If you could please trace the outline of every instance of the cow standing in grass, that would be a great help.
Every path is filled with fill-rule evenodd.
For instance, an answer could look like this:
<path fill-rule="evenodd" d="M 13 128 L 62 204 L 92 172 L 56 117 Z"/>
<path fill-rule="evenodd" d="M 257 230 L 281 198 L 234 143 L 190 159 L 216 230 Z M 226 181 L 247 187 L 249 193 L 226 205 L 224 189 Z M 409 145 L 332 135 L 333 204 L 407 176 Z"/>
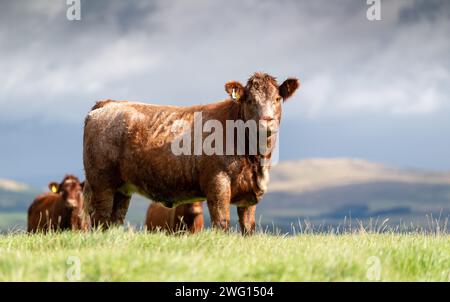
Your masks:
<path fill-rule="evenodd" d="M 83 185 L 78 178 L 72 175 L 67 175 L 60 184 L 53 182 L 49 184 L 51 192 L 40 195 L 33 201 L 28 210 L 28 232 L 46 231 L 53 230 L 87 230 L 89 226 L 89 218 L 84 214 L 83 193 L 82 195 Z"/>
<path fill-rule="evenodd" d="M 196 233 L 202 230 L 204 226 L 203 209 L 202 202 L 195 202 L 190 204 L 183 204 L 173 208 L 167 208 L 159 203 L 152 203 L 149 207 L 147 212 L 146 221 L 147 230 L 154 231 L 159 229 L 174 233 L 182 231 L 188 231 L 191 233 Z"/>
<path fill-rule="evenodd" d="M 136 192 L 153 200 L 160 201 L 165 207 L 172 207 L 206 198 L 213 228 L 228 229 L 230 218 L 230 204 L 236 205 L 241 229 L 244 234 L 254 233 L 255 225 L 255 207 L 267 189 L 269 177 L 269 163 L 273 151 L 270 147 L 264 152 L 251 153 L 247 146 L 243 152 L 237 152 L 238 145 L 250 141 L 251 135 L 248 130 L 239 142 L 239 136 L 230 139 L 225 130 L 227 121 L 255 122 L 259 124 L 257 136 L 267 133 L 267 145 L 273 145 L 274 135 L 270 135 L 277 128 L 281 118 L 282 103 L 291 96 L 299 86 L 299 81 L 291 77 L 279 85 L 274 77 L 264 73 L 255 73 L 248 81 L 245 87 L 238 82 L 228 82 L 224 88 L 232 98 L 218 103 L 186 107 L 168 106 L 110 100 L 98 102 L 85 119 L 83 156 L 86 179 L 85 198 L 88 203 L 94 224 L 107 227 L 113 224 L 123 224 L 132 194 Z M 214 147 L 225 152 L 211 154 L 199 153 L 195 138 L 197 126 L 195 118 L 199 113 L 202 117 L 200 127 L 206 127 L 209 122 L 217 122 L 223 125 L 221 132 L 228 142 L 221 144 L 216 141 Z M 185 152 L 175 155 L 173 146 L 181 134 L 195 137 L 187 147 L 195 148 L 193 153 Z M 181 133 L 174 131 L 179 121 L 192 127 Z M 230 141 L 237 144 L 232 145 L 234 153 L 227 149 Z M 202 139 L 207 138 L 210 133 L 202 132 Z"/>

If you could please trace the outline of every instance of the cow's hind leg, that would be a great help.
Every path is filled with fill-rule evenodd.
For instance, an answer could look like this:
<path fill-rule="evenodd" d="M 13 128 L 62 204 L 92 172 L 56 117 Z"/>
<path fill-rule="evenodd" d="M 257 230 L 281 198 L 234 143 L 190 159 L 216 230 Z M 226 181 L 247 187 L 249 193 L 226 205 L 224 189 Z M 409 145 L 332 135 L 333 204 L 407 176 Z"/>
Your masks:
<path fill-rule="evenodd" d="M 91 193 L 90 199 L 89 203 L 90 203 L 89 207 L 93 228 L 108 228 L 111 224 L 112 213 L 113 207 L 113 200 L 114 194 L 110 189 L 99 191 L 93 189 Z"/>
<path fill-rule="evenodd" d="M 111 220 L 112 224 L 117 225 L 121 225 L 124 223 L 125 219 L 127 213 L 131 198 L 131 196 L 125 194 L 120 192 L 116 192 L 114 195 L 113 204 L 112 215 Z"/>
<path fill-rule="evenodd" d="M 230 208 L 229 203 L 216 202 L 218 201 L 216 200 L 208 200 L 207 203 L 210 215 L 211 220 L 211 224 L 213 228 L 221 229 L 227 231 L 229 227 L 230 221 Z"/>

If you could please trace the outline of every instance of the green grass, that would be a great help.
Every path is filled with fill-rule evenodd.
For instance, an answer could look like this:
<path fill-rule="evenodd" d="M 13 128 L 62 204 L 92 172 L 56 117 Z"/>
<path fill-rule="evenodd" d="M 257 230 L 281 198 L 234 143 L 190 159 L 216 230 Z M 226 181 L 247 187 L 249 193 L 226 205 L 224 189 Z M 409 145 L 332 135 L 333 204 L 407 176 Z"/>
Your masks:
<path fill-rule="evenodd" d="M 450 235 L 401 234 L 376 234 L 358 233 L 342 235 L 324 234 L 305 234 L 294 236 L 278 236 L 266 234 L 258 234 L 252 237 L 243 237 L 236 233 L 225 234 L 220 232 L 206 231 L 196 235 L 182 235 L 172 236 L 161 233 L 150 234 L 131 230 L 127 231 L 120 228 L 105 232 L 79 233 L 66 232 L 46 235 L 9 234 L 0 236 L 0 281 L 67 281 L 66 272 L 74 267 L 66 262 L 69 256 L 79 257 L 81 281 L 366 281 L 377 280 L 378 275 L 381 281 L 450 281 Z"/>

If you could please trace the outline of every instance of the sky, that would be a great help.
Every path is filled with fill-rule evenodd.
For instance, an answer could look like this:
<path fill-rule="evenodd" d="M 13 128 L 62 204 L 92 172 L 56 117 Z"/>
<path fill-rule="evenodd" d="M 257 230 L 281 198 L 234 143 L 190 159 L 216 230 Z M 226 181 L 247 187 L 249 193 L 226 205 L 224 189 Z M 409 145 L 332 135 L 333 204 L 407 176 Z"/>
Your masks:
<path fill-rule="evenodd" d="M 281 81 L 292 76 L 300 78 L 301 87 L 294 97 L 284 104 L 280 141 L 280 161 L 316 157 L 357 157 L 401 168 L 450 171 L 450 1 L 381 0 L 381 21 L 369 21 L 366 16 L 369 5 L 363 0 L 322 1 L 270 0 L 194 1 L 133 1 L 81 0 L 81 21 L 69 21 L 66 16 L 68 6 L 65 0 L 0 0 L 0 155 L 0 178 L 13 179 L 41 186 L 70 172 L 83 176 L 82 157 L 83 119 L 95 101 L 108 98 L 161 104 L 188 105 L 209 103 L 226 98 L 224 83 L 229 80 L 245 81 L 254 71 L 263 71 L 275 76 Z"/>

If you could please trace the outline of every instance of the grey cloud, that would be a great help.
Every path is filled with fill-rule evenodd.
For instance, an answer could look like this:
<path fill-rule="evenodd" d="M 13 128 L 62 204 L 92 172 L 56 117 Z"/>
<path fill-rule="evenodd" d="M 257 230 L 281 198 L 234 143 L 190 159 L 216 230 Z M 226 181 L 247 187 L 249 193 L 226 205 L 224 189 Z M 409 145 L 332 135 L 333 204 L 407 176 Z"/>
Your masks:
<path fill-rule="evenodd" d="M 139 100 L 158 103 L 188 104 L 208 102 L 226 97 L 222 87 L 226 80 L 234 79 L 244 81 L 253 71 L 262 70 L 272 73 L 282 80 L 288 76 L 300 76 L 303 85 L 299 95 L 301 102 L 293 102 L 287 117 L 331 115 L 369 114 L 374 112 L 392 114 L 430 114 L 445 107 L 449 92 L 450 68 L 447 63 L 450 50 L 448 41 L 450 22 L 445 16 L 446 2 L 434 1 L 428 6 L 420 1 L 382 1 L 382 22 L 367 22 L 365 1 L 229 1 L 225 2 L 205 1 L 82 1 L 82 22 L 70 22 L 65 19 L 65 1 L 20 1 L 8 2 L 1 14 L 0 40 L 2 44 L 0 62 L 8 72 L 0 76 L 0 103 L 3 109 L 0 117 L 7 119 L 40 116 L 50 119 L 79 120 L 96 99 L 109 98 Z M 420 11 L 423 6 L 427 6 L 425 15 L 440 16 L 424 19 L 408 12 Z M 398 26 L 408 14 L 409 22 Z"/>
<path fill-rule="evenodd" d="M 449 138 L 450 27 L 448 1 L 382 0 L 382 21 L 370 22 L 366 19 L 366 1 L 353 0 L 327 1 L 236 1 L 126 1 L 82 0 L 82 22 L 66 21 L 65 0 L 0 0 L 0 135 L 3 145 L 0 158 L 1 176 L 34 181 L 38 184 L 71 170 L 82 175 L 81 146 L 83 118 L 96 100 L 107 98 L 185 105 L 210 102 L 224 98 L 223 83 L 229 79 L 244 81 L 252 72 L 260 70 L 273 74 L 281 80 L 289 76 L 298 76 L 303 84 L 295 97 L 285 105 L 281 142 L 281 159 L 293 159 L 312 156 L 356 156 L 403 166 L 439 169 L 448 169 L 450 147 Z"/>
<path fill-rule="evenodd" d="M 441 18 L 450 18 L 450 2 L 445 0 L 415 0 L 410 2 L 412 4 L 403 8 L 399 11 L 399 22 L 402 23 L 406 23 L 406 24 L 419 22 L 425 19 L 431 22 L 435 22 Z"/>

